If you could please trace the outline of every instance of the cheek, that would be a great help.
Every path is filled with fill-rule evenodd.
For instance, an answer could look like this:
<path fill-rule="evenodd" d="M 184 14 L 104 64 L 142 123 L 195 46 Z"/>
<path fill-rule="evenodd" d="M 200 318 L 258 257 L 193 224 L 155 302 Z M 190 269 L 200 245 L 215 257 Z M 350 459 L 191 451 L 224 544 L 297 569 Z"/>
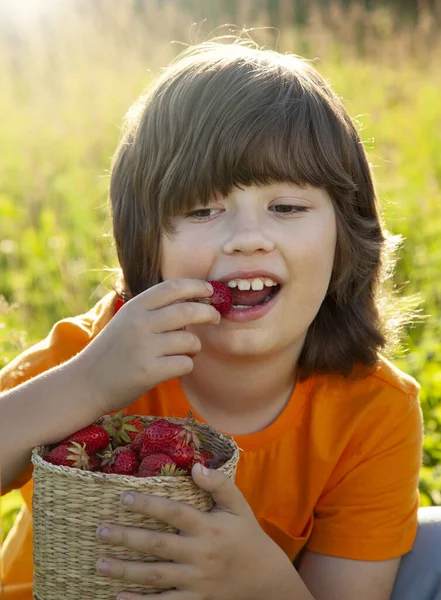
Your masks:
<path fill-rule="evenodd" d="M 304 238 L 298 252 L 297 272 L 302 281 L 302 284 L 307 286 L 312 293 L 316 292 L 320 295 L 326 293 L 332 273 L 336 244 L 336 226 L 331 222 L 328 227 L 312 229 Z"/>
<path fill-rule="evenodd" d="M 204 248 L 194 236 L 187 236 L 179 234 L 172 239 L 166 236 L 161 239 L 161 252 L 160 265 L 161 275 L 164 280 L 181 277 L 190 278 L 203 278 L 209 270 L 211 264 L 210 253 L 210 247 Z"/>

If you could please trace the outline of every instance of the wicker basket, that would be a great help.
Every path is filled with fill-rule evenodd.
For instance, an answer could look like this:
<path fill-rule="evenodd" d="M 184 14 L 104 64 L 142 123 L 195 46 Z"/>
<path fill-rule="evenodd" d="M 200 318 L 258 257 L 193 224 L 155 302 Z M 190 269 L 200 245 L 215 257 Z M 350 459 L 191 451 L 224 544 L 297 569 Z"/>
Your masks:
<path fill-rule="evenodd" d="M 141 586 L 98 575 L 95 568 L 97 557 L 106 555 L 128 560 L 151 562 L 157 560 L 155 556 L 147 556 L 123 547 L 100 543 L 96 538 L 96 530 L 99 524 L 105 521 L 160 531 L 176 532 L 177 530 L 164 522 L 125 510 L 120 503 L 121 493 L 130 490 L 162 496 L 186 503 L 203 511 L 209 511 L 213 506 L 213 500 L 210 494 L 197 486 L 190 476 L 142 478 L 85 471 L 75 468 L 55 466 L 45 461 L 42 456 L 48 448 L 40 445 L 32 451 L 32 462 L 34 466 L 33 521 L 34 599 L 39 600 L 113 600 L 119 592 L 125 590 L 142 594 L 149 594 L 165 590 L 150 586 Z M 211 450 L 215 456 L 225 457 L 226 462 L 218 468 L 234 480 L 239 456 L 239 450 L 234 440 L 208 425 L 196 422 L 195 429 L 205 437 L 200 448 Z M 186 419 L 168 418 L 172 423 L 184 423 Z M 141 420 L 146 424 L 156 418 L 141 416 Z"/>

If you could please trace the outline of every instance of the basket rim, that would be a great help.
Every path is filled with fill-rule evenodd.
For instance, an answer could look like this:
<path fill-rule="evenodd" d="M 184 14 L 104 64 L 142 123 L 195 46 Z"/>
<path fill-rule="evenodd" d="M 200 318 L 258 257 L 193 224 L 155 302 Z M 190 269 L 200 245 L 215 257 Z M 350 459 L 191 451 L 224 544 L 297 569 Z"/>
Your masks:
<path fill-rule="evenodd" d="M 130 475 L 110 474 L 97 471 L 93 471 L 83 470 L 73 467 L 54 465 L 44 460 L 41 454 L 53 445 L 51 444 L 35 446 L 32 450 L 31 457 L 31 461 L 33 465 L 48 471 L 71 478 L 80 479 L 92 479 L 106 481 L 114 481 L 132 483 L 141 481 L 145 479 L 152 482 L 157 479 L 161 482 L 175 480 L 188 480 L 192 475 L 154 476 L 146 478 Z M 225 444 L 228 445 L 232 453 L 230 458 L 223 464 L 215 470 L 225 471 L 239 460 L 239 448 L 233 437 L 218 430 L 209 424 L 196 421 L 195 424 L 196 429 L 207 430 Z M 174 417 L 163 417 L 131 414 L 129 415 L 148 422 L 149 421 L 160 418 L 176 423 L 181 423 L 186 422 L 186 418 Z M 97 424 L 104 419 L 104 415 L 93 422 Z"/>

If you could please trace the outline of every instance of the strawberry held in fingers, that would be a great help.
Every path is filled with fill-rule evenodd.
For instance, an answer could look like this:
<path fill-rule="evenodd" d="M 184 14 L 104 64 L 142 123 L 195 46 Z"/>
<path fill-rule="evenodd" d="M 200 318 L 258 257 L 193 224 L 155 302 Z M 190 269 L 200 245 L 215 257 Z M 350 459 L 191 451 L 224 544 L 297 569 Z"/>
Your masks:
<path fill-rule="evenodd" d="M 219 281 L 208 281 L 212 286 L 214 291 L 211 297 L 205 298 L 196 298 L 191 300 L 194 301 L 203 303 L 210 304 L 223 316 L 227 314 L 231 311 L 233 302 L 233 296 L 231 291 L 228 286 L 223 283 Z"/>
<path fill-rule="evenodd" d="M 101 425 L 91 424 L 73 433 L 58 443 L 61 444 L 65 444 L 69 442 L 75 442 L 81 445 L 85 444 L 85 448 L 89 454 L 94 454 L 99 451 L 105 449 L 109 443 L 110 438 L 108 433 Z"/>

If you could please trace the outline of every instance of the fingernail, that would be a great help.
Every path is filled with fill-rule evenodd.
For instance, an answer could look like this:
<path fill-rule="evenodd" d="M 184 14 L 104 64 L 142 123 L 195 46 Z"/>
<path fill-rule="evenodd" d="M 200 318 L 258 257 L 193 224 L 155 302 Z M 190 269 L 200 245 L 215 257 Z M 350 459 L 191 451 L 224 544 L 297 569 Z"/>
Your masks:
<path fill-rule="evenodd" d="M 214 289 L 212 285 L 210 283 L 206 282 L 207 289 L 208 289 L 211 294 L 215 293 L 214 292 Z"/>
<path fill-rule="evenodd" d="M 98 536 L 103 539 L 109 539 L 110 537 L 110 529 L 104 526 L 100 526 L 97 531 Z"/>
<path fill-rule="evenodd" d="M 110 565 L 107 561 L 100 559 L 99 559 L 96 564 L 96 568 L 98 572 L 102 574 L 106 574 L 110 573 L 111 566 Z"/>
<path fill-rule="evenodd" d="M 130 505 L 134 503 L 134 497 L 132 494 L 128 493 L 124 493 L 122 499 L 122 503 L 125 505 Z"/>
<path fill-rule="evenodd" d="M 199 463 L 201 474 L 206 477 L 208 477 L 210 475 L 210 471 L 203 465 Z"/>

